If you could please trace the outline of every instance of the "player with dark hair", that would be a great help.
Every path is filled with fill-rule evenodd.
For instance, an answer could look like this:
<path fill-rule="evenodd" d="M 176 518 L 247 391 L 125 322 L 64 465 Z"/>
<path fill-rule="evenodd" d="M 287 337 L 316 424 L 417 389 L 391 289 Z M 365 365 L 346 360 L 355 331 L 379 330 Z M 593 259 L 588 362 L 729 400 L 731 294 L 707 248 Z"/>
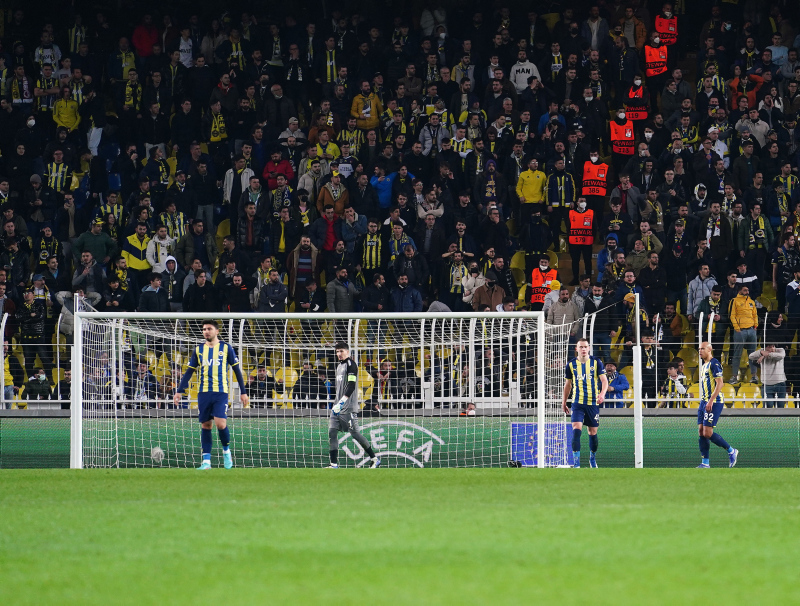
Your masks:
<path fill-rule="evenodd" d="M 348 432 L 365 450 L 370 459 L 370 468 L 380 467 L 381 461 L 375 454 L 370 444 L 358 430 L 357 420 L 358 402 L 357 382 L 358 378 L 358 367 L 350 357 L 349 345 L 342 341 L 338 341 L 335 346 L 336 357 L 339 361 L 336 371 L 335 379 L 336 383 L 336 403 L 332 408 L 332 412 L 329 422 L 329 434 L 330 462 L 329 468 L 338 468 L 338 451 L 339 445 L 338 436 L 339 432 Z"/>
<path fill-rule="evenodd" d="M 198 409 L 201 432 L 202 461 L 198 470 L 211 469 L 212 426 L 216 424 L 220 441 L 223 448 L 224 468 L 229 469 L 233 467 L 232 454 L 229 447 L 230 441 L 230 431 L 227 426 L 228 384 L 228 365 L 234 370 L 241 392 L 241 401 L 246 408 L 249 404 L 249 397 L 246 393 L 246 385 L 236 353 L 231 345 L 220 340 L 218 323 L 213 320 L 204 320 L 202 327 L 205 343 L 196 347 L 193 353 L 187 369 L 174 396 L 174 404 L 178 406 L 194 372 L 198 371 L 199 388 L 198 395 Z"/>
<path fill-rule="evenodd" d="M 697 468 L 703 469 L 710 468 L 709 458 L 710 442 L 726 450 L 729 456 L 729 467 L 735 467 L 738 457 L 739 451 L 730 446 L 721 436 L 714 431 L 724 406 L 720 393 L 723 385 L 723 370 L 721 364 L 713 355 L 712 345 L 707 341 L 703 341 L 699 349 L 701 363 L 699 371 L 700 395 L 700 404 L 698 410 L 698 421 L 699 445 L 702 458 L 702 462 Z"/>
<path fill-rule="evenodd" d="M 571 414 L 573 432 L 572 445 L 574 468 L 580 468 L 580 442 L 583 425 L 588 427 L 590 450 L 590 468 L 597 468 L 596 455 L 598 445 L 599 407 L 604 401 L 608 386 L 604 365 L 600 359 L 590 355 L 590 347 L 587 339 L 581 337 L 576 344 L 576 357 L 569 361 L 566 367 L 566 380 L 563 393 L 562 408 L 565 414 Z M 572 407 L 568 406 L 567 401 L 572 393 Z"/>

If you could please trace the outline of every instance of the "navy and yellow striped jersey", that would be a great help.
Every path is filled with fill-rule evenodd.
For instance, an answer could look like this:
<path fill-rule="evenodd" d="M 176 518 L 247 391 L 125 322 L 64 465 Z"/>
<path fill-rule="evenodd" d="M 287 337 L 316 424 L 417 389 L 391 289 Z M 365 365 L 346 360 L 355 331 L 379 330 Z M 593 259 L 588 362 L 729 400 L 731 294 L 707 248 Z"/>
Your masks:
<path fill-rule="evenodd" d="M 708 402 L 715 389 L 716 378 L 723 378 L 723 370 L 721 364 L 716 358 L 712 358 L 707 364 L 701 361 L 699 372 L 700 396 L 702 401 L 706 403 Z M 715 403 L 722 402 L 722 396 L 721 394 L 716 397 Z"/>
<path fill-rule="evenodd" d="M 210 392 L 228 393 L 229 389 L 228 374 L 228 365 L 236 371 L 239 361 L 233 348 L 230 344 L 220 341 L 215 345 L 202 344 L 196 347 L 189 364 L 189 372 L 198 371 L 199 393 Z"/>
<path fill-rule="evenodd" d="M 566 367 L 566 379 L 572 381 L 572 400 L 574 404 L 597 406 L 597 398 L 602 389 L 600 377 L 606 374 L 603 362 L 598 358 L 590 355 L 586 362 L 582 362 L 576 357 L 569 361 Z"/>

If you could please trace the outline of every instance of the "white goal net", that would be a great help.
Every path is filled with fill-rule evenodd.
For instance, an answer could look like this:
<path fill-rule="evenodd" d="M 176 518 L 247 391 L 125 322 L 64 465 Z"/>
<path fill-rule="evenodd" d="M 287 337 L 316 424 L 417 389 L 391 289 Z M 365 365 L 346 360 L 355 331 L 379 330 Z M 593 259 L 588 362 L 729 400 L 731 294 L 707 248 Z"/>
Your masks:
<path fill-rule="evenodd" d="M 235 316 L 217 313 L 221 339 L 235 347 L 248 387 L 250 407 L 242 407 L 238 385 L 231 371 L 228 416 L 236 467 L 318 467 L 328 463 L 328 410 L 333 403 L 335 360 L 333 344 L 340 339 L 351 344 L 351 356 L 359 367 L 360 429 L 389 467 L 561 466 L 568 464 L 568 421 L 560 407 L 571 326 L 547 326 L 540 312 L 507 314 L 366 314 L 347 316 L 300 314 Z M 180 408 L 174 406 L 172 398 L 196 345 L 202 343 L 202 317 L 189 314 L 158 315 L 77 313 L 72 379 L 84 388 L 72 391 L 72 467 L 191 467 L 200 462 L 196 375 Z M 339 460 L 343 466 L 361 466 L 367 453 L 347 434 L 341 434 Z M 221 453 L 215 434 L 212 464 L 220 465 Z M 165 456 L 152 456 L 157 447 Z"/>

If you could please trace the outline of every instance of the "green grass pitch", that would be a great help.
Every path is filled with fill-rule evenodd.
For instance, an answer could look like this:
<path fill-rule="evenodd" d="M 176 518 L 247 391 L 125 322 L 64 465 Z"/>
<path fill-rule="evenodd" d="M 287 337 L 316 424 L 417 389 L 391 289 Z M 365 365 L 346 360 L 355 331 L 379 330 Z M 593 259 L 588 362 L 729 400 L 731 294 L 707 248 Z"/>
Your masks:
<path fill-rule="evenodd" d="M 0 523 L 0 600 L 6 604 L 293 604 L 709 604 L 784 604 L 800 602 L 797 567 L 800 556 L 800 470 L 720 469 L 609 470 L 460 469 L 218 470 L 203 473 L 187 470 L 0 471 L 0 500 L 4 514 Z"/>

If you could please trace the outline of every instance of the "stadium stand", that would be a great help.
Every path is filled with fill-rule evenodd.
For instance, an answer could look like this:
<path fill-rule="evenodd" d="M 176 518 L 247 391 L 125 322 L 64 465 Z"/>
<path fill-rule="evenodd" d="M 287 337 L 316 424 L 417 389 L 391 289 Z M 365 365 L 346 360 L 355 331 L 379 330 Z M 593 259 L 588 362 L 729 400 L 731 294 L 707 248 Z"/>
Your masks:
<path fill-rule="evenodd" d="M 707 333 L 723 358 L 730 402 L 759 406 L 762 395 L 800 392 L 797 334 L 800 329 L 800 186 L 798 178 L 800 79 L 798 6 L 788 3 L 581 3 L 559 10 L 547 4 L 461 3 L 365 4 L 362 13 L 311 0 L 285 7 L 244 2 L 241 10 L 201 11 L 186 1 L 119 12 L 113 3 L 42 3 L 41 10 L 4 9 L 0 66 L 0 208 L 3 218 L 0 263 L 0 308 L 5 317 L 4 405 L 22 407 L 31 399 L 67 400 L 74 292 L 99 310 L 169 312 L 423 311 L 435 303 L 440 311 L 548 309 L 548 322 L 573 321 L 600 309 L 593 336 L 625 374 L 631 366 L 625 351 L 636 323 L 656 339 L 650 406 L 676 404 L 666 363 L 683 359 L 678 380 L 691 391 L 697 375 L 697 336 Z M 139 352 L 167 398 L 184 359 Z M 286 388 L 275 396 L 285 400 L 305 361 L 280 369 L 267 361 L 246 359 L 243 364 L 255 381 L 259 365 Z M 636 319 L 624 295 L 640 293 L 643 313 Z M 550 291 L 554 283 L 570 289 L 568 302 Z"/>

